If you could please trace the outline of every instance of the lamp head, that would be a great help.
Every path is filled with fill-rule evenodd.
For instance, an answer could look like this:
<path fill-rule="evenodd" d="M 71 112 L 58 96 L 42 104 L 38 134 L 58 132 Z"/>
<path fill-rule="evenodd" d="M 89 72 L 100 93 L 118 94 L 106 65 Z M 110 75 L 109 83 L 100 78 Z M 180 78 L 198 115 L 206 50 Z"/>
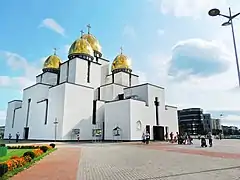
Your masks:
<path fill-rule="evenodd" d="M 222 25 L 222 26 L 226 26 L 231 25 L 231 22 L 229 20 L 228 22 L 224 22 Z"/>
<path fill-rule="evenodd" d="M 213 9 L 212 9 L 207 13 L 211 16 L 216 16 L 220 15 L 220 10 L 215 8 Z"/>

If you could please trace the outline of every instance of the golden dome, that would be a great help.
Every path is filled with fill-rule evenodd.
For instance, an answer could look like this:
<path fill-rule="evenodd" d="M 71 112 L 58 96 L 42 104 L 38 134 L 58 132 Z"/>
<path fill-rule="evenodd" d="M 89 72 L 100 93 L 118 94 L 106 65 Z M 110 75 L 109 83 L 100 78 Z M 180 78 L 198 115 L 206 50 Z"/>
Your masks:
<path fill-rule="evenodd" d="M 88 42 L 88 41 L 82 38 L 80 38 L 75 41 L 74 42 L 71 46 L 69 50 L 68 56 L 72 56 L 81 54 L 82 55 L 88 55 L 92 57 L 93 59 L 94 55 L 94 52 L 91 46 Z"/>
<path fill-rule="evenodd" d="M 55 54 L 54 55 L 50 55 L 45 61 L 43 67 L 43 71 L 50 69 L 53 69 L 58 70 L 60 66 L 61 62 L 60 58 Z"/>
<path fill-rule="evenodd" d="M 133 71 L 131 69 L 131 62 L 129 58 L 125 55 L 123 55 L 122 53 L 118 55 L 114 60 L 112 64 L 111 70 L 113 71 L 111 72 L 117 71 L 121 71 L 121 70 L 129 72 Z"/>
<path fill-rule="evenodd" d="M 81 37 L 84 39 L 88 41 L 88 42 L 91 46 L 93 50 L 101 54 L 102 54 L 101 49 L 101 47 L 98 40 L 91 34 L 85 34 Z"/>

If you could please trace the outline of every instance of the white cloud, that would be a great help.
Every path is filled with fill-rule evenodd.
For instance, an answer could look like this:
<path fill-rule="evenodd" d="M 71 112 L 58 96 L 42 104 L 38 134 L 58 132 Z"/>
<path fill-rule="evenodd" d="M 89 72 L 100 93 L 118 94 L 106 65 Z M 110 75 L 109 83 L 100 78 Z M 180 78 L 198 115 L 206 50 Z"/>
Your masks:
<path fill-rule="evenodd" d="M 19 55 L 18 54 L 6 51 L 0 51 L 0 57 L 1 57 L 5 60 L 7 64 L 13 71 L 17 71 L 19 70 L 23 72 L 21 76 L 13 77 L 8 76 L 6 75 L 4 76 L 0 76 L 0 86 L 5 87 L 9 87 L 21 89 L 33 84 L 34 82 L 35 84 L 35 74 L 36 76 L 39 72 L 40 74 L 41 67 L 40 69 L 38 62 L 35 66 L 35 64 L 30 64 L 26 59 Z"/>
<path fill-rule="evenodd" d="M 190 16 L 194 18 L 200 18 L 203 16 L 207 16 L 208 11 L 212 8 L 224 8 L 228 7 L 229 3 L 227 0 L 160 0 L 162 1 L 156 0 L 148 0 L 152 3 L 157 7 L 158 7 L 160 11 L 164 14 L 171 14 L 177 17 L 185 17 Z"/>
<path fill-rule="evenodd" d="M 65 34 L 65 29 L 54 20 L 55 19 L 49 18 L 45 18 L 47 19 L 44 19 L 41 23 L 39 27 L 45 27 L 50 29 L 62 35 L 63 37 Z"/>
<path fill-rule="evenodd" d="M 207 77 L 217 74 L 225 72 L 229 67 L 229 61 L 231 61 L 232 55 L 227 51 L 225 47 L 218 42 L 212 41 L 208 41 L 201 39 L 189 39 L 187 40 L 178 42 L 173 48 L 172 52 L 172 56 L 170 61 L 170 65 L 169 74 L 170 74 L 179 80 L 184 79 L 191 78 L 192 76 Z"/>
<path fill-rule="evenodd" d="M 6 115 L 6 111 L 0 110 L 0 126 L 5 124 Z"/>
<path fill-rule="evenodd" d="M 225 69 L 222 73 L 217 73 L 209 74 L 209 76 L 193 76 L 186 79 L 182 81 L 172 81 L 171 77 L 168 73 L 171 66 L 171 60 L 172 56 L 167 56 L 157 55 L 148 57 L 152 62 L 155 69 L 151 72 L 158 75 L 155 79 L 155 82 L 165 87 L 166 93 L 166 103 L 169 104 L 178 106 L 179 109 L 183 108 L 194 107 L 200 107 L 207 111 L 234 111 L 232 110 L 240 111 L 240 88 L 236 88 L 237 84 L 237 76 L 234 57 L 233 52 L 229 50 L 229 47 L 225 47 L 220 43 L 216 41 L 211 41 L 201 40 L 198 42 L 202 42 L 202 46 L 199 45 L 198 47 L 201 53 L 193 52 L 195 58 L 200 58 L 200 59 L 206 55 L 211 57 L 210 61 L 215 58 L 216 63 L 222 63 L 227 62 L 229 67 Z M 178 42 L 173 48 L 180 46 L 178 45 L 184 46 L 186 45 L 190 51 L 189 43 L 183 43 L 186 42 L 192 42 L 192 40 L 187 40 Z M 208 66 L 199 67 L 203 72 L 205 67 L 211 70 L 209 66 L 208 62 L 206 62 Z M 208 48 L 209 44 L 210 45 L 217 48 Z M 216 67 L 212 67 L 212 71 L 214 71 Z M 181 72 L 188 72 L 186 69 Z M 179 63 L 184 63 L 184 61 L 179 61 Z"/>
<path fill-rule="evenodd" d="M 158 29 L 157 32 L 158 36 L 160 36 L 164 35 L 165 31 L 162 29 Z"/>
<path fill-rule="evenodd" d="M 132 37 L 134 38 L 136 35 L 136 33 L 134 27 L 127 25 L 125 25 L 123 31 L 123 36 L 127 36 Z"/>

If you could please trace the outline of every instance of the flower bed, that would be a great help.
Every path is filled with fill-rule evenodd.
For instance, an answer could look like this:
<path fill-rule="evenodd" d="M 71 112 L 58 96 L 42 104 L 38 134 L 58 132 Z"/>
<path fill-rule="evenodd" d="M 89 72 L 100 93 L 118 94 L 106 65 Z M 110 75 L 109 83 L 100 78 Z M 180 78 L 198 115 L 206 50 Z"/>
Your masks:
<path fill-rule="evenodd" d="M 17 156 L 13 156 L 8 159 L 7 161 L 0 163 L 0 177 L 3 177 L 1 179 L 7 179 L 12 176 L 16 174 L 21 171 L 30 166 L 35 162 L 40 159 L 54 150 L 55 144 L 54 147 L 51 143 L 51 146 L 32 146 L 30 147 L 35 147 L 33 148 L 29 148 L 30 146 L 28 146 L 25 148 L 22 145 L 20 149 L 32 149 L 33 150 L 26 151 L 21 157 Z"/>

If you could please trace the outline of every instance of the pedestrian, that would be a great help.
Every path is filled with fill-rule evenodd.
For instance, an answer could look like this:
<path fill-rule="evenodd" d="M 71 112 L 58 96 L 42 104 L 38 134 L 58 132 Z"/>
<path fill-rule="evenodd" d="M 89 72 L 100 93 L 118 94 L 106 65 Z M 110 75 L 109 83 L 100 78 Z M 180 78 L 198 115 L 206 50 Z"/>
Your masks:
<path fill-rule="evenodd" d="M 9 144 L 10 143 L 12 136 L 10 132 L 8 136 L 9 140 Z"/>
<path fill-rule="evenodd" d="M 171 132 L 170 135 L 170 141 L 172 144 L 173 140 L 173 132 Z"/>
<path fill-rule="evenodd" d="M 18 143 L 20 135 L 18 131 L 16 134 L 16 143 Z"/>
<path fill-rule="evenodd" d="M 80 140 L 80 136 L 81 135 L 77 134 L 77 139 L 78 143 Z"/>
<path fill-rule="evenodd" d="M 142 138 L 142 143 L 145 144 L 146 140 L 145 133 L 143 131 Z"/>
<path fill-rule="evenodd" d="M 147 131 L 145 136 L 146 140 L 146 144 L 149 144 L 150 139 L 150 135 L 148 131 Z"/>
<path fill-rule="evenodd" d="M 213 139 L 212 141 L 212 136 L 210 132 L 208 136 L 209 142 L 209 146 L 212 147 L 213 141 L 212 143 Z"/>

